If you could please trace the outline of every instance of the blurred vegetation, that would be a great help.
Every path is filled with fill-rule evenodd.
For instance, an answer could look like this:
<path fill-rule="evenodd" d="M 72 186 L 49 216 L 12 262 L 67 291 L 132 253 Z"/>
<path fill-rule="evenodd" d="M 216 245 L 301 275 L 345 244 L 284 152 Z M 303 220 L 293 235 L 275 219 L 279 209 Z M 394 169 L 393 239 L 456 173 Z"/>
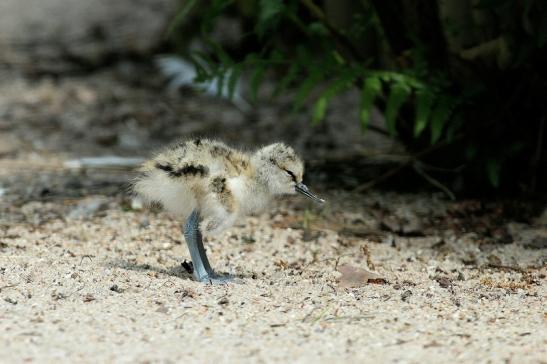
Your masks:
<path fill-rule="evenodd" d="M 310 107 L 312 123 L 321 123 L 327 118 L 330 101 L 338 94 L 357 87 L 361 93 L 360 107 L 353 116 L 348 113 L 348 122 L 360 122 L 364 132 L 369 124 L 372 107 L 379 107 L 385 118 L 385 132 L 403 142 L 413 156 L 409 161 L 434 182 L 474 189 L 507 190 L 523 192 L 545 191 L 547 170 L 545 134 L 547 110 L 547 2 L 540 0 L 363 0 L 359 1 L 309 0 L 186 0 L 174 19 L 170 33 L 176 45 L 185 50 L 191 35 L 200 37 L 202 47 L 187 54 L 197 69 L 196 83 L 217 78 L 219 91 L 232 94 L 242 73 L 246 73 L 251 96 L 254 100 L 266 75 L 273 75 L 276 85 L 272 97 L 294 89 L 294 111 Z M 216 23 L 227 17 L 237 19 L 242 26 L 241 38 L 237 45 L 226 45 L 213 36 Z"/>

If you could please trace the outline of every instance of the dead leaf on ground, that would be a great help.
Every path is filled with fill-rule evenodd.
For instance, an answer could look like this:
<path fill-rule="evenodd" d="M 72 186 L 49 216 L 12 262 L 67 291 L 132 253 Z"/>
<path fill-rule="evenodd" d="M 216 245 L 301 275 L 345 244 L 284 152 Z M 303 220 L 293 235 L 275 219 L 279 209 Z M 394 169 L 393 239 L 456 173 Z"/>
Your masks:
<path fill-rule="evenodd" d="M 368 268 L 373 269 L 375 269 L 375 266 L 373 262 L 372 262 L 370 250 L 366 244 L 361 247 L 362 251 L 366 258 Z"/>
<path fill-rule="evenodd" d="M 273 264 L 277 267 L 284 270 L 288 268 L 289 266 L 289 264 L 285 261 L 281 259 L 279 261 L 275 261 Z"/>
<path fill-rule="evenodd" d="M 89 294 L 85 294 L 82 298 L 83 302 L 90 302 L 95 300 L 95 298 L 92 294 L 88 293 Z"/>
<path fill-rule="evenodd" d="M 343 275 L 339 279 L 339 286 L 342 288 L 359 287 L 370 283 L 379 284 L 383 284 L 387 283 L 386 279 L 381 276 L 377 273 L 373 272 L 349 265 L 350 264 L 345 264 L 338 267 L 338 271 Z"/>

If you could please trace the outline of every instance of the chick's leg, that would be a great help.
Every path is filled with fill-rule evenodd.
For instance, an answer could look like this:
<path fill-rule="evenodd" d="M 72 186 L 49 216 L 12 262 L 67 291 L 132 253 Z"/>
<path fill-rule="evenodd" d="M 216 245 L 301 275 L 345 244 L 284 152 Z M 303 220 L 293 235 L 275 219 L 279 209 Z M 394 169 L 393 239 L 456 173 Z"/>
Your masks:
<path fill-rule="evenodd" d="M 198 281 L 206 283 L 225 283 L 230 278 L 217 275 L 211 267 L 209 262 L 203 245 L 202 236 L 199 226 L 201 218 L 198 211 L 194 210 L 187 220 L 184 229 L 184 235 L 191 257 L 194 271 L 193 272 L 194 278 Z"/>

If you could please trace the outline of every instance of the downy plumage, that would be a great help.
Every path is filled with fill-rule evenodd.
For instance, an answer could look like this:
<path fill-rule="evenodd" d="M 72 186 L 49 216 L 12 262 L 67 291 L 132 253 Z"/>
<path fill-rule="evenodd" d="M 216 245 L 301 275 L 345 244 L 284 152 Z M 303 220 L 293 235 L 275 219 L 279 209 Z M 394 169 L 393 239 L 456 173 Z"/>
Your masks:
<path fill-rule="evenodd" d="M 134 181 L 133 190 L 147 201 L 159 203 L 167 210 L 181 219 L 197 224 L 201 220 L 198 231 L 205 234 L 216 234 L 232 226 L 239 217 L 263 211 L 275 196 L 290 194 L 301 193 L 318 202 L 325 202 L 312 194 L 302 182 L 304 170 L 303 162 L 296 154 L 292 148 L 282 143 L 275 143 L 259 149 L 252 154 L 233 149 L 218 141 L 198 138 L 181 142 L 166 149 L 142 165 L 140 169 L 141 175 Z M 197 213 L 196 217 L 191 219 L 193 212 Z M 212 270 L 207 278 L 211 280 Z M 196 276 L 200 280 L 204 280 L 201 276 Z M 193 256 L 193 260 L 200 259 Z"/>

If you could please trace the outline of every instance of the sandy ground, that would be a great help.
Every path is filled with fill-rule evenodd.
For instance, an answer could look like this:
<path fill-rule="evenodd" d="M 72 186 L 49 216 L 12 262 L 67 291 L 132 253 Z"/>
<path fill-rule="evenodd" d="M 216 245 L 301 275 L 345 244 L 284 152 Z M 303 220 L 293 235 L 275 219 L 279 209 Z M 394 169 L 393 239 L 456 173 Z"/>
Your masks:
<path fill-rule="evenodd" d="M 193 282 L 181 266 L 182 261 L 189 258 L 179 230 L 179 224 L 163 214 L 129 210 L 114 198 L 105 199 L 105 205 L 95 215 L 81 220 L 68 218 L 64 212 L 76 208 L 64 202 L 29 202 L 21 207 L 27 221 L 3 225 L 0 270 L 0 341 L 1 362 L 226 362 L 241 361 L 264 362 L 516 362 L 544 362 L 546 357 L 545 266 L 545 253 L 526 249 L 516 243 L 494 247 L 485 255 L 472 239 L 431 236 L 416 238 L 397 238 L 384 243 L 340 233 L 344 228 L 327 227 L 337 222 L 371 223 L 366 212 L 344 207 L 342 201 L 356 198 L 346 194 L 327 194 L 332 203 L 327 212 L 311 210 L 300 202 L 286 201 L 273 209 L 271 214 L 249 219 L 208 244 L 210 257 L 219 271 L 241 276 L 242 283 L 216 287 Z M 367 246 L 374 269 L 388 281 L 384 284 L 364 284 L 356 288 L 339 288 L 337 267 L 345 264 L 368 269 L 362 246 Z M 499 257 L 505 264 L 531 268 L 520 271 L 464 264 L 470 256 L 483 263 L 492 255 Z M 301 226 L 305 212 L 315 218 L 308 235 Z M 390 196 L 402 204 L 411 203 L 417 197 Z M 369 201 L 387 199 L 373 194 L 365 198 Z M 430 202 L 422 196 L 420 202 Z"/>
<path fill-rule="evenodd" d="M 170 137 L 212 129 L 210 122 L 220 117 L 227 129 L 227 139 L 250 139 L 257 130 L 271 130 L 271 124 L 242 119 L 227 105 L 211 104 L 215 110 L 204 108 L 208 99 L 188 95 L 176 105 L 183 121 L 173 133 L 161 132 L 170 116 L 157 89 L 139 88 L 115 77 L 98 75 L 60 82 L 4 82 L 0 88 L 2 146 L 0 153 L 0 362 L 112 362 L 163 363 L 286 362 L 309 363 L 354 362 L 547 363 L 546 261 L 547 215 L 537 218 L 542 209 L 531 213 L 527 202 L 448 201 L 438 191 L 410 194 L 376 191 L 359 194 L 332 189 L 320 184 L 313 186 L 330 202 L 320 209 L 297 197 L 278 201 L 267 214 L 246 219 L 224 234 L 205 243 L 215 269 L 238 276 L 241 283 L 217 286 L 195 283 L 180 263 L 190 259 L 177 221 L 160 211 L 140 208 L 124 191 L 131 171 L 98 169 L 68 170 L 62 162 L 80 156 L 111 154 L 143 156 Z M 372 281 L 341 273 L 346 267 L 379 274 Z M 235 118 L 237 127 L 250 126 L 241 134 L 235 133 L 229 121 Z M 160 123 L 153 129 L 149 118 Z M 222 135 L 218 121 L 213 128 Z"/>

